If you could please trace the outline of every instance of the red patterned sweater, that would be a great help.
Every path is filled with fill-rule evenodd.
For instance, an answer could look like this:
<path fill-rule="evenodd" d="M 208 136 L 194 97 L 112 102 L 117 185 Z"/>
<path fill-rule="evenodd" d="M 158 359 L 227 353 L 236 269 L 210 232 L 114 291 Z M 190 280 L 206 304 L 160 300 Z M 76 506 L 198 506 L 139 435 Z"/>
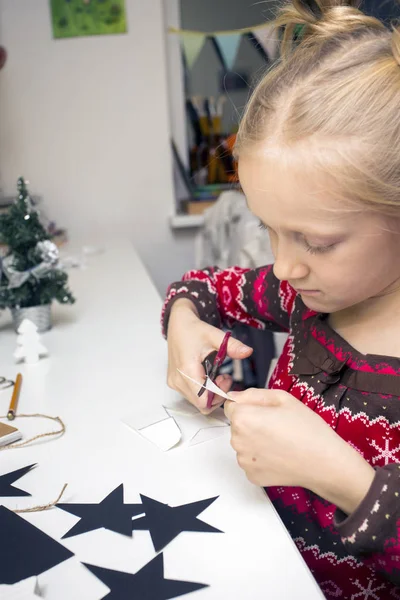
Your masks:
<path fill-rule="evenodd" d="M 295 487 L 268 487 L 268 494 L 327 599 L 332 600 L 383 600 L 400 599 L 400 358 L 376 355 L 364 355 L 357 351 L 329 326 L 327 315 L 310 311 L 287 282 L 280 282 L 273 274 L 272 265 L 254 270 L 233 267 L 226 270 L 212 268 L 187 273 L 181 281 L 170 286 L 163 310 L 163 330 L 166 335 L 169 313 L 173 302 L 180 297 L 189 297 L 195 304 L 202 319 L 218 327 L 238 321 L 254 327 L 288 332 L 288 338 L 268 387 L 286 390 L 318 414 L 344 439 L 355 448 L 376 470 L 376 476 L 366 497 L 351 516 L 345 515 L 334 505 L 306 489 Z"/>

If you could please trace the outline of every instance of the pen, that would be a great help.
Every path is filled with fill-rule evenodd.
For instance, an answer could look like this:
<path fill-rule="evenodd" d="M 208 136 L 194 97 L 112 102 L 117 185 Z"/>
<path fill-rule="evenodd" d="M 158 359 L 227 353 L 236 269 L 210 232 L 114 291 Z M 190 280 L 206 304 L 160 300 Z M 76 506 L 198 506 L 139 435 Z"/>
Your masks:
<path fill-rule="evenodd" d="M 22 381 L 22 375 L 18 372 L 16 379 L 9 408 L 7 415 L 8 420 L 13 420 L 15 417 L 18 400 Z"/>

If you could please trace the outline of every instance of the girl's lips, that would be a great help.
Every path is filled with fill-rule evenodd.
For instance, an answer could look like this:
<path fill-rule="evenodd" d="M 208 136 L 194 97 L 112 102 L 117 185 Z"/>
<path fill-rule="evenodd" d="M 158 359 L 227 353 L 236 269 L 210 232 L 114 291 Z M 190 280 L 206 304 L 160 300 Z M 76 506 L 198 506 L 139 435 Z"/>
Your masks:
<path fill-rule="evenodd" d="M 311 295 L 315 295 L 320 293 L 319 290 L 309 290 L 297 289 L 296 291 L 301 294 Z"/>

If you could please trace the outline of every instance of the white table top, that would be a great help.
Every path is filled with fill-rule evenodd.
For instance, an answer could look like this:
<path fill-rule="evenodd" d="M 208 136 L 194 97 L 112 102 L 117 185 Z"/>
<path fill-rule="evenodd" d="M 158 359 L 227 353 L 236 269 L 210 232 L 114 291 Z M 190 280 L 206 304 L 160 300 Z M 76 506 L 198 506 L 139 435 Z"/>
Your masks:
<path fill-rule="evenodd" d="M 98 502 L 123 482 L 125 502 L 140 502 L 139 492 L 173 506 L 212 497 L 220 496 L 199 518 L 222 530 L 223 534 L 183 532 L 164 549 L 165 577 L 209 584 L 206 588 L 183 597 L 211 599 L 269 598 L 275 600 L 315 600 L 323 596 L 263 490 L 251 484 L 239 468 L 227 434 L 212 441 L 164 453 L 121 421 L 135 404 L 162 404 L 177 397 L 166 385 L 166 342 L 161 338 L 159 321 L 161 301 L 140 260 L 128 242 L 118 242 L 105 247 L 105 252 L 87 258 L 87 268 L 70 270 L 70 286 L 77 299 L 75 306 L 53 306 L 54 328 L 41 338 L 51 355 L 36 365 L 16 365 L 13 358 L 16 342 L 8 311 L 2 314 L 0 322 L 0 374 L 13 378 L 19 370 L 24 376 L 18 410 L 22 412 L 39 412 L 62 417 L 68 430 L 60 440 L 0 453 L 0 474 L 37 462 L 38 466 L 14 484 L 28 491 L 33 497 L 0 499 L 8 508 L 21 508 L 48 503 L 56 498 L 64 483 L 69 483 L 62 502 Z M 56 600 L 97 600 L 105 596 L 108 589 L 79 563 L 84 562 L 134 574 L 155 556 L 149 533 L 145 531 L 134 532 L 133 539 L 102 529 L 61 540 L 76 556 L 39 576 L 39 583 L 43 597 Z M 79 519 L 55 507 L 45 512 L 25 514 L 25 518 L 57 540 Z M 26 434 L 53 429 L 53 424 L 44 421 L 29 423 L 22 419 L 14 422 Z M 10 395 L 3 391 L 0 395 L 0 413 L 6 414 Z"/>

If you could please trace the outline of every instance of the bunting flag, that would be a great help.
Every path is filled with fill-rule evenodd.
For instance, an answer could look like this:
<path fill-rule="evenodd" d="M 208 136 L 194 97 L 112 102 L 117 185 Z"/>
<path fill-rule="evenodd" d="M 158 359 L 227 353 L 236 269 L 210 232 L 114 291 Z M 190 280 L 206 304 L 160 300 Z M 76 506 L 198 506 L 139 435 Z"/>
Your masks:
<path fill-rule="evenodd" d="M 265 23 L 260 25 L 234 30 L 207 32 L 169 28 L 169 33 L 178 34 L 181 38 L 182 46 L 188 68 L 190 70 L 196 61 L 200 53 L 207 38 L 211 38 L 225 69 L 232 70 L 237 56 L 242 36 L 247 35 L 253 38 L 254 42 L 262 51 L 268 60 L 273 60 L 277 57 L 278 51 L 278 34 L 270 23 Z"/>
<path fill-rule="evenodd" d="M 181 35 L 181 39 L 185 57 L 189 71 L 193 66 L 202 49 L 206 38 L 206 34 L 201 35 L 188 32 L 183 32 Z"/>
<path fill-rule="evenodd" d="M 278 33 L 276 29 L 270 25 L 263 28 L 256 29 L 251 32 L 264 51 L 270 61 L 274 60 L 278 54 L 278 48 L 279 44 Z"/>
<path fill-rule="evenodd" d="M 221 35 L 215 35 L 214 37 L 217 43 L 227 70 L 232 70 L 234 66 L 241 41 L 242 37 L 242 34 L 229 34 L 225 35 L 219 34 Z"/>

